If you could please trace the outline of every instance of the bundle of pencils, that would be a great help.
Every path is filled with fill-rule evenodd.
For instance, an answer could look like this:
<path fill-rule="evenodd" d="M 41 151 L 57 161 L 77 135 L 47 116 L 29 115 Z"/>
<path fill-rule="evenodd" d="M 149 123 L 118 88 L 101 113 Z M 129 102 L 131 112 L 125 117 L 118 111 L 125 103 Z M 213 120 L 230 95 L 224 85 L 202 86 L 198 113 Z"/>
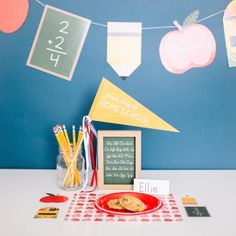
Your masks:
<path fill-rule="evenodd" d="M 75 188 L 81 184 L 81 178 L 80 173 L 78 169 L 77 164 L 78 157 L 81 151 L 81 148 L 83 140 L 83 136 L 82 127 L 80 127 L 80 129 L 78 133 L 78 137 L 76 140 L 76 132 L 74 124 L 72 127 L 72 144 L 71 144 L 67 130 L 65 125 L 55 125 L 57 126 L 53 127 L 53 131 L 57 140 L 60 150 L 60 152 L 64 160 L 66 167 L 66 172 L 64 178 L 62 182 L 61 187 L 65 188 Z"/>

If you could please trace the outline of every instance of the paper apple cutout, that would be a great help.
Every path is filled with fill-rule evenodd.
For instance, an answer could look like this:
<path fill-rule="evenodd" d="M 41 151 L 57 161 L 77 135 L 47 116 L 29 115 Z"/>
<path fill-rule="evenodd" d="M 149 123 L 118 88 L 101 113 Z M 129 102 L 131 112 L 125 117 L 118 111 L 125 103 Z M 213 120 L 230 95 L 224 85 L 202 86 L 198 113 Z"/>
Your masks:
<path fill-rule="evenodd" d="M 180 74 L 185 72 L 192 68 L 197 67 L 205 67 L 212 63 L 215 57 L 216 53 L 216 44 L 215 39 L 211 32 L 208 28 L 203 25 L 196 23 L 190 24 L 184 27 L 180 30 L 175 30 L 168 33 L 162 38 L 160 45 L 159 50 L 161 61 L 164 67 L 171 73 Z"/>
<path fill-rule="evenodd" d="M 0 0 L 0 31 L 7 33 L 11 33 L 14 32 L 20 28 L 24 22 L 27 16 L 29 7 L 29 3 L 28 0 Z"/>
<path fill-rule="evenodd" d="M 40 200 L 40 202 L 47 203 L 62 203 L 67 201 L 68 199 L 68 197 L 60 195 L 58 195 L 48 194 L 48 196 L 42 197 Z"/>

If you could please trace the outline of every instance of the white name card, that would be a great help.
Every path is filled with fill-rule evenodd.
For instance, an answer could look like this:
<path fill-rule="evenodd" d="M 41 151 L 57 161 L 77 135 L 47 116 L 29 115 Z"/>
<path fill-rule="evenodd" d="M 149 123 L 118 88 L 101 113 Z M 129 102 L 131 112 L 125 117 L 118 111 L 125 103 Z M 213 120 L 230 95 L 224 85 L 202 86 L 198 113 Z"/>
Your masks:
<path fill-rule="evenodd" d="M 145 193 L 152 194 L 168 195 L 169 193 L 169 185 L 170 185 L 168 180 L 160 180 L 142 179 L 134 179 L 134 191 L 139 192 Z"/>

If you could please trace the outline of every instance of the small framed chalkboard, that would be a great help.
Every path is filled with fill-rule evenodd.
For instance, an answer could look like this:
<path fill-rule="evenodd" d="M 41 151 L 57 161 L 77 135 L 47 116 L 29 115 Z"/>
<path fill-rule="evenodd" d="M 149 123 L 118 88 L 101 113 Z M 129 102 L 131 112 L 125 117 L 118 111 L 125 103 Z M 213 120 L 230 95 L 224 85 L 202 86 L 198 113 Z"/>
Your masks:
<path fill-rule="evenodd" d="M 123 189 L 125 190 L 132 189 L 134 178 L 140 178 L 141 170 L 141 131 L 98 131 L 98 185 L 99 189 Z"/>

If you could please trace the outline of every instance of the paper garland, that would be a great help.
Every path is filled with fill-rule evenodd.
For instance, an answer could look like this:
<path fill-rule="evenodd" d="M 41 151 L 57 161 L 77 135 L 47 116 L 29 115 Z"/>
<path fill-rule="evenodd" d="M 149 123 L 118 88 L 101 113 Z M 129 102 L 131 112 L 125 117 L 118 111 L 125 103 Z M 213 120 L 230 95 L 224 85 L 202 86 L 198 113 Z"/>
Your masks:
<path fill-rule="evenodd" d="M 209 29 L 198 23 L 222 13 L 224 10 L 219 11 L 200 20 L 197 20 L 200 11 L 196 10 L 186 18 L 183 24 L 184 27 L 182 32 L 185 36 L 180 39 L 180 32 L 174 31 L 168 33 L 164 36 L 160 45 L 160 54 L 161 60 L 165 68 L 170 72 L 178 74 L 183 73 L 194 67 L 204 67 L 212 63 L 215 57 L 216 51 L 216 46 L 214 37 Z M 120 77 L 124 79 L 131 75 L 131 74 L 141 63 L 141 42 L 142 30 L 161 29 L 172 29 L 176 26 L 169 26 L 141 27 L 141 23 L 117 22 L 108 22 L 107 25 L 96 22 L 91 22 L 91 24 L 108 28 L 107 33 L 107 61 Z M 176 47 L 173 46 L 176 39 L 179 39 L 180 44 Z M 40 5 L 45 6 L 41 1 L 36 0 Z M 197 38 L 196 42 L 189 46 L 195 38 Z M 194 19 L 195 23 L 188 25 Z M 209 43 L 202 43 L 205 39 Z M 236 41 L 232 38 L 231 42 Z M 180 60 L 175 59 L 180 57 Z M 192 37 L 195 35 L 199 37 Z M 184 51 L 184 53 L 180 51 Z M 233 57 L 234 59 L 234 52 Z"/>

